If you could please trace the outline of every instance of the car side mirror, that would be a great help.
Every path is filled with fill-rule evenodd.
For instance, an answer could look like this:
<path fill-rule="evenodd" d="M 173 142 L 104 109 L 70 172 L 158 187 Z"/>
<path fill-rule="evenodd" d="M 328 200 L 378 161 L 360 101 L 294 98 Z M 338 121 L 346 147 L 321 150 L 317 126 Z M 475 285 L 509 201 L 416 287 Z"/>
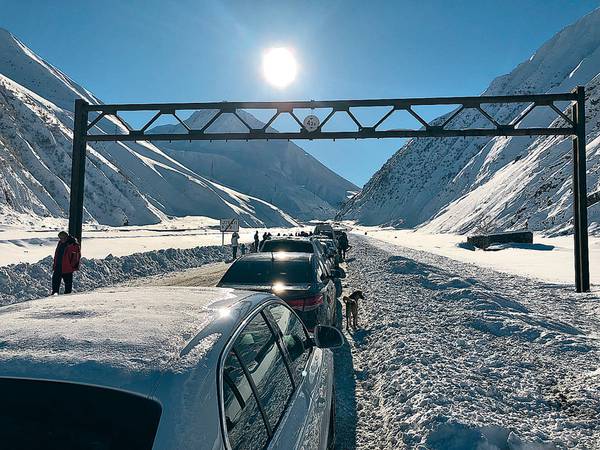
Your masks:
<path fill-rule="evenodd" d="M 314 330 L 314 339 L 315 345 L 319 348 L 338 348 L 342 346 L 344 342 L 343 334 L 336 328 L 331 326 L 321 325 L 317 325 Z"/>

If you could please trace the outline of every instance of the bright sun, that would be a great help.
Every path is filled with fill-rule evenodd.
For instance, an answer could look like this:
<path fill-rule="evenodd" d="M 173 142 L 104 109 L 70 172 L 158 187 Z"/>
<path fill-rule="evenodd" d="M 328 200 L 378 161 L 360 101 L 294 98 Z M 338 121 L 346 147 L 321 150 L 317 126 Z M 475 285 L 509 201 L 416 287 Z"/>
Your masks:
<path fill-rule="evenodd" d="M 295 79 L 297 71 L 297 64 L 294 55 L 286 48 L 272 48 L 263 53 L 263 73 L 268 82 L 279 88 L 283 88 L 289 85 Z"/>

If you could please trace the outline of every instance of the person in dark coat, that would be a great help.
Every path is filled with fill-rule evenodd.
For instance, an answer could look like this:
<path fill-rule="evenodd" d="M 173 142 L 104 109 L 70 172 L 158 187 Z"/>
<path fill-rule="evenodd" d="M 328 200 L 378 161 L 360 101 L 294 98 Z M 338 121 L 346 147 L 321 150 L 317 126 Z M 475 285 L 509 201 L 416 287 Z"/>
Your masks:
<path fill-rule="evenodd" d="M 52 291 L 52 295 L 59 293 L 61 281 L 64 281 L 65 288 L 63 293 L 67 294 L 72 292 L 73 273 L 79 269 L 80 257 L 81 257 L 80 246 L 76 239 L 64 231 L 62 231 L 58 234 L 59 240 L 55 252 L 53 262 Z"/>
<path fill-rule="evenodd" d="M 254 252 L 258 252 L 259 246 L 259 234 L 258 229 L 255 233 L 254 238 Z"/>
<path fill-rule="evenodd" d="M 346 232 L 342 232 L 338 240 L 340 248 L 342 259 L 345 260 L 346 258 L 346 254 L 350 247 L 348 238 Z"/>

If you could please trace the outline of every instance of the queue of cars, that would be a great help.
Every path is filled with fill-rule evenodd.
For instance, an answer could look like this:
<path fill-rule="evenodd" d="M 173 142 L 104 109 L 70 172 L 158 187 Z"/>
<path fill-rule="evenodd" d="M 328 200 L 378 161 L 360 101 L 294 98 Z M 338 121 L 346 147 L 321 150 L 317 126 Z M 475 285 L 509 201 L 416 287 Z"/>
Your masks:
<path fill-rule="evenodd" d="M 287 302 L 303 320 L 310 331 L 318 324 L 331 325 L 336 324 L 337 300 L 342 290 L 341 278 L 345 277 L 343 270 L 339 268 L 339 252 L 336 245 L 335 233 L 330 225 L 317 225 L 314 235 L 310 237 L 280 236 L 264 241 L 259 249 L 259 253 L 252 253 L 235 260 L 218 284 L 219 287 L 227 287 L 273 293 Z"/>
<path fill-rule="evenodd" d="M 39 448 L 84 449 L 295 449 L 312 448 L 324 450 L 335 447 L 335 401 L 333 381 L 333 355 L 328 349 L 343 345 L 343 335 L 334 327 L 336 316 L 336 282 L 345 274 L 337 267 L 331 237 L 273 239 L 260 253 L 247 255 L 234 262 L 216 288 L 144 287 L 115 289 L 31 301 L 0 308 L 3 324 L 0 330 L 0 395 L 4 406 L 0 416 L 0 434 L 6 447 L 14 450 Z"/>

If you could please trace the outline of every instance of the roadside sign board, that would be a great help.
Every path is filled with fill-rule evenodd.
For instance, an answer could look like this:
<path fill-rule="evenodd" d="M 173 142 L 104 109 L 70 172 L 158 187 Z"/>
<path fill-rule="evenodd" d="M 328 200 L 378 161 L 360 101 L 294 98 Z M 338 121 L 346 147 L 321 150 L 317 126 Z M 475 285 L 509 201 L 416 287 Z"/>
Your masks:
<path fill-rule="evenodd" d="M 227 219 L 220 219 L 220 230 L 222 233 L 229 232 L 239 232 L 239 219 L 237 218 L 231 218 Z"/>

